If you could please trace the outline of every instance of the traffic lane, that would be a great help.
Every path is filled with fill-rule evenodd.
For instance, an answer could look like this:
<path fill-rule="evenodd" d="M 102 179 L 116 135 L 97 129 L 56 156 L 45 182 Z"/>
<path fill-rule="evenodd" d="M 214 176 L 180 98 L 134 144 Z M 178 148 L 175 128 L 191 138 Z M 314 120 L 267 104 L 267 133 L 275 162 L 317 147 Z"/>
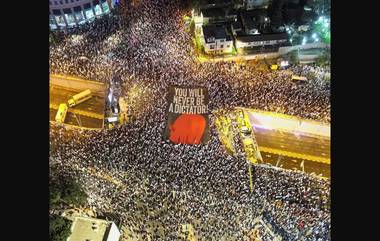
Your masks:
<path fill-rule="evenodd" d="M 330 139 L 324 138 L 320 138 L 302 135 L 296 135 L 293 133 L 274 130 L 270 130 L 256 127 L 254 130 L 254 134 L 256 138 L 258 145 L 290 152 L 298 153 L 320 157 L 326 158 L 330 158 Z"/>
<path fill-rule="evenodd" d="M 105 99 L 97 96 L 93 96 L 93 97 L 81 103 L 74 107 L 69 107 L 75 109 L 88 111 L 93 112 L 99 114 L 103 114 L 105 105 Z M 68 91 L 64 92 L 60 91 L 60 92 L 53 91 L 51 92 L 50 93 L 50 104 L 57 105 L 61 103 L 67 103 L 68 99 L 72 97 L 74 95 L 78 93 L 79 92 Z"/>
<path fill-rule="evenodd" d="M 330 178 L 331 173 L 329 164 L 306 160 L 302 160 L 297 158 L 282 156 L 279 159 L 279 155 L 270 153 L 262 152 L 261 153 L 264 163 L 273 165 L 274 166 L 278 165 L 277 166 L 285 169 L 302 171 L 301 163 L 304 161 L 304 171 L 307 173 L 313 173 L 318 174 L 316 175 L 322 174 L 323 177 Z"/>
<path fill-rule="evenodd" d="M 67 103 L 68 99 L 70 99 L 72 96 L 81 92 L 80 90 L 76 91 L 71 90 L 67 89 L 57 86 L 51 85 L 50 87 L 50 91 L 49 100 L 51 104 L 55 104 L 58 105 L 61 103 Z M 81 103 L 74 107 L 70 107 L 70 108 L 89 111 L 100 114 L 103 114 L 105 105 L 105 99 L 104 95 L 103 97 L 97 95 L 93 95 L 92 98 L 89 99 Z"/>
<path fill-rule="evenodd" d="M 85 90 L 83 89 L 78 89 L 63 87 L 58 85 L 50 84 L 50 91 L 66 93 L 79 93 L 83 91 Z M 99 92 L 92 92 L 93 97 L 94 96 L 97 96 L 103 98 L 105 97 L 105 95 Z"/>
<path fill-rule="evenodd" d="M 82 127 L 91 128 L 103 128 L 103 119 L 99 119 L 76 114 L 76 118 L 75 115 L 73 113 L 69 112 L 68 111 L 64 122 L 64 123 L 76 126 L 80 126 L 78 122 L 79 121 L 80 122 Z M 50 114 L 49 112 L 50 119 L 51 121 L 55 121 L 55 117 L 57 110 L 55 109 L 50 109 Z"/>

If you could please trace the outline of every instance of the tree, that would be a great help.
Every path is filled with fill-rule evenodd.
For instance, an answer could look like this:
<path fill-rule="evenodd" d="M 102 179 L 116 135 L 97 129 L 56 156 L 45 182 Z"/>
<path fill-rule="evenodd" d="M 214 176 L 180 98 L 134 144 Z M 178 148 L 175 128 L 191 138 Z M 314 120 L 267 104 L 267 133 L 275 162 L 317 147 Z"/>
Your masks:
<path fill-rule="evenodd" d="M 65 179 L 61 177 L 56 177 L 51 179 L 49 187 L 50 191 L 50 204 L 52 208 L 63 203 L 68 205 L 81 206 L 86 204 L 87 200 L 87 195 L 79 184 L 72 179 L 68 178 Z"/>
<path fill-rule="evenodd" d="M 49 218 L 49 240 L 52 241 L 66 241 L 69 236 L 70 236 L 71 232 L 70 228 L 72 222 L 69 220 L 62 217 L 58 215 L 50 215 Z"/>

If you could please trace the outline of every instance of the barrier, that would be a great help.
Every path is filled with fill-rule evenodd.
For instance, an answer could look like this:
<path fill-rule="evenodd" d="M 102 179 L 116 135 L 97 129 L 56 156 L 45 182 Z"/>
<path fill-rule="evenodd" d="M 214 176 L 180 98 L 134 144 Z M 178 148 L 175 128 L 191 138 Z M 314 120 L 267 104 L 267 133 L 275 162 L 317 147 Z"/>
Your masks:
<path fill-rule="evenodd" d="M 70 76 L 60 75 L 51 74 L 50 77 L 50 84 L 64 87 L 70 89 L 81 90 L 90 89 L 93 94 L 100 96 L 104 96 L 105 94 L 106 88 L 106 84 L 99 82 L 88 80 L 81 79 Z"/>

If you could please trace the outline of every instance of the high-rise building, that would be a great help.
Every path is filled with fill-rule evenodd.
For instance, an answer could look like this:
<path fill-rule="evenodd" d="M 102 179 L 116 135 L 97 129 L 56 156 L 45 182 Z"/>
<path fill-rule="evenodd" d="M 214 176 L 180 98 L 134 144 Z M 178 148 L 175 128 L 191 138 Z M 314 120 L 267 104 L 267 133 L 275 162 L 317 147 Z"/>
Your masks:
<path fill-rule="evenodd" d="M 49 25 L 51 30 L 62 29 L 68 28 L 75 27 L 86 22 L 94 20 L 98 16 L 104 15 L 109 13 L 112 8 L 120 1 L 118 0 L 49 0 Z"/>

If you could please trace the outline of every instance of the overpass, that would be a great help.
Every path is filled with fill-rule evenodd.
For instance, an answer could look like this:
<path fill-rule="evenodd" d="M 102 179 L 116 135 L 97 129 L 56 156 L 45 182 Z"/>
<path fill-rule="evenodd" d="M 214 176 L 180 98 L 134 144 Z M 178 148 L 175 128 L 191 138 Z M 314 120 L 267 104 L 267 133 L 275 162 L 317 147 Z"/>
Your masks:
<path fill-rule="evenodd" d="M 88 100 L 68 109 L 68 112 L 64 123 L 68 125 L 77 126 L 85 128 L 98 129 L 103 128 L 104 122 L 105 97 L 106 85 L 100 82 L 80 79 L 71 76 L 57 75 L 50 75 L 49 100 L 50 120 L 55 122 L 55 115 L 60 103 L 67 103 L 67 100 L 76 94 L 86 89 L 90 89 L 93 95 L 93 97 Z"/>
<path fill-rule="evenodd" d="M 330 178 L 330 125 L 324 123 L 302 119 L 292 116 L 277 113 L 245 108 L 237 108 L 229 114 L 219 114 L 215 112 L 217 116 L 216 126 L 218 130 L 220 140 L 230 154 L 236 155 L 236 145 L 235 140 L 237 136 L 242 142 L 246 158 L 250 162 L 268 164 L 282 168 L 316 174 L 326 178 Z M 255 149 L 259 150 L 261 155 L 255 154 Z M 245 127 L 245 135 L 242 128 L 243 124 Z M 257 142 L 253 146 L 248 143 Z M 247 133 L 247 127 L 252 131 Z M 261 156 L 261 158 L 256 157 Z"/>
<path fill-rule="evenodd" d="M 306 160 L 330 164 L 330 125 L 324 123 L 308 120 L 301 119 L 291 116 L 282 114 L 251 109 L 243 109 L 247 114 L 255 135 L 260 151 Z"/>

